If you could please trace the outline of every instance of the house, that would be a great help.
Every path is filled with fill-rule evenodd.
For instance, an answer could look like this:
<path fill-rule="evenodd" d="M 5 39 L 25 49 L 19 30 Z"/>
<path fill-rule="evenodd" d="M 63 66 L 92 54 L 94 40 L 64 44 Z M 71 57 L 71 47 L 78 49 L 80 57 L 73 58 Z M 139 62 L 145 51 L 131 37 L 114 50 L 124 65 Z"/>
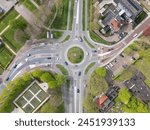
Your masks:
<path fill-rule="evenodd" d="M 134 21 L 138 15 L 142 12 L 143 12 L 143 8 L 141 7 L 139 3 L 138 3 L 134 0 L 115 0 L 113 1 L 117 4 L 117 8 L 121 9 L 123 13 L 124 12 L 130 19 L 131 17 L 132 21 Z"/>
<path fill-rule="evenodd" d="M 138 71 L 131 79 L 124 82 L 125 85 L 129 90 L 135 97 L 140 99 L 144 102 L 148 104 L 150 101 L 150 89 L 146 83 L 144 82 L 146 78 L 145 77 L 142 73 Z"/>
<path fill-rule="evenodd" d="M 129 23 L 127 22 L 134 22 L 137 17 L 143 12 L 143 9 L 136 1 L 132 0 L 114 0 L 114 3 L 109 4 L 105 9 L 105 12 L 104 9 L 101 13 L 101 14 L 103 17 L 103 18 L 99 20 L 100 25 L 104 28 L 100 31 L 104 34 L 108 32 L 103 29 L 107 26 L 109 26 L 111 28 L 112 32 L 118 32 L 121 28 L 124 25 Z"/>
<path fill-rule="evenodd" d="M 95 100 L 97 106 L 100 110 L 100 112 L 103 112 L 101 113 L 106 112 L 107 112 L 113 107 L 114 103 L 114 99 L 118 96 L 117 89 L 115 87 L 111 87 L 107 90 L 106 94 L 102 94 L 102 95 L 96 97 Z"/>

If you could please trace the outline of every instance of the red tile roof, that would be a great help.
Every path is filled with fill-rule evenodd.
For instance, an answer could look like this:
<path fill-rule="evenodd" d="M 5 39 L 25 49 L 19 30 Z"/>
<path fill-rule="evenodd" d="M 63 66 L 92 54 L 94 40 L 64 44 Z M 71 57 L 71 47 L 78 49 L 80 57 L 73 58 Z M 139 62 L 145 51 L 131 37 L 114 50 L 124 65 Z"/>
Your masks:
<path fill-rule="evenodd" d="M 120 22 L 116 21 L 118 20 L 112 19 L 111 22 L 112 25 L 115 30 L 119 30 L 120 28 Z"/>
<path fill-rule="evenodd" d="M 96 99 L 96 103 L 98 107 L 102 107 L 104 102 L 109 98 L 105 95 L 102 96 Z"/>

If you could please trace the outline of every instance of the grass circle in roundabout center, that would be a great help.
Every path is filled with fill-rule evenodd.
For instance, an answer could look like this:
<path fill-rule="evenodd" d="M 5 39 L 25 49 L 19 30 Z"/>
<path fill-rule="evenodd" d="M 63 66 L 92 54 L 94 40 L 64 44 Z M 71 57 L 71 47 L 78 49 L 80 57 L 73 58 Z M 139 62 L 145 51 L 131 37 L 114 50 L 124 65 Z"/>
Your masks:
<path fill-rule="evenodd" d="M 80 63 L 83 59 L 84 58 L 84 54 L 83 50 L 79 47 L 73 47 L 69 49 L 67 55 L 68 59 L 71 63 L 76 64 Z"/>

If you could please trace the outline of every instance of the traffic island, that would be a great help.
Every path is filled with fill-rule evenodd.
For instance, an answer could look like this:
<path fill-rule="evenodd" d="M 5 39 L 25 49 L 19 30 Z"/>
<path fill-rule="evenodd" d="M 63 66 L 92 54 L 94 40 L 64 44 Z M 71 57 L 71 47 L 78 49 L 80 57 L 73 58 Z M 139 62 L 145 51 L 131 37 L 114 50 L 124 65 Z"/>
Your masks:
<path fill-rule="evenodd" d="M 83 50 L 79 47 L 73 47 L 69 49 L 67 55 L 68 59 L 71 63 L 76 64 L 80 63 L 83 59 L 84 58 L 84 54 Z"/>

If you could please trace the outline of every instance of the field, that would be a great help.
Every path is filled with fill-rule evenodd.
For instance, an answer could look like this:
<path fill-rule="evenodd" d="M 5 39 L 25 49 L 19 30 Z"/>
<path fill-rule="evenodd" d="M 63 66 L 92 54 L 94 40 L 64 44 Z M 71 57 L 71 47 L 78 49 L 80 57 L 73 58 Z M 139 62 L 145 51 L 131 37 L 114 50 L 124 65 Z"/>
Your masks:
<path fill-rule="evenodd" d="M 33 82 L 27 90 L 26 90 L 21 94 L 20 95 L 15 101 L 15 105 L 18 107 L 20 107 L 23 111 L 27 113 L 31 113 L 36 111 L 38 107 L 46 101 L 47 101 L 49 97 L 47 93 L 35 82 Z"/>
<path fill-rule="evenodd" d="M 16 9 L 13 9 L 9 11 L 0 21 L 0 32 L 6 28 L 4 27 L 7 27 L 9 25 L 10 21 L 16 18 L 19 14 L 17 13 L 18 12 L 14 10 Z"/>
<path fill-rule="evenodd" d="M 15 56 L 4 46 L 0 48 L 0 64 L 3 69 L 7 68 L 7 67 L 13 58 Z"/>
<path fill-rule="evenodd" d="M 16 52 L 24 45 L 25 41 L 29 39 L 29 38 L 26 33 L 22 30 L 22 26 L 19 26 L 19 23 L 23 24 L 22 23 L 26 25 L 27 24 L 25 20 L 24 21 L 23 17 L 18 17 L 20 18 L 16 19 L 16 23 L 18 23 L 18 26 L 14 25 L 11 25 L 12 27 L 6 30 L 1 37 L 2 37 L 5 42 Z"/>
<path fill-rule="evenodd" d="M 52 25 L 52 28 L 57 29 L 61 29 L 65 30 L 67 25 L 68 10 L 68 0 L 63 0 L 63 2 L 60 1 L 59 5 L 58 3 L 57 11 L 57 15 Z"/>

